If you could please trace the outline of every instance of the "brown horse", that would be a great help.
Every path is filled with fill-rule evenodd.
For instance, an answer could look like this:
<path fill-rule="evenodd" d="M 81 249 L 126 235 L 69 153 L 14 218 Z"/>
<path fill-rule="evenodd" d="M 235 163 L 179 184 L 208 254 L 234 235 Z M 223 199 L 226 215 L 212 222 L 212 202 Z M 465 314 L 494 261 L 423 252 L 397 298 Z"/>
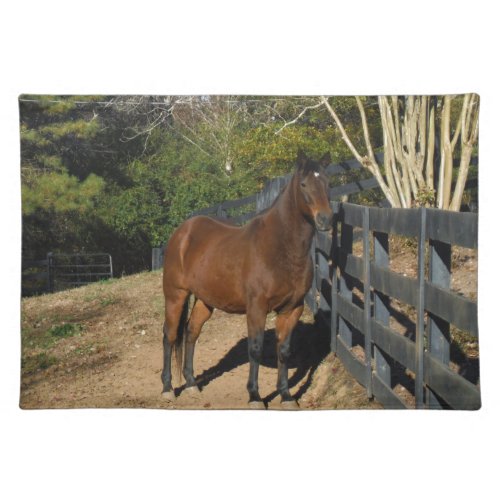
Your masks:
<path fill-rule="evenodd" d="M 258 371 L 262 356 L 265 325 L 267 314 L 274 310 L 277 314 L 276 325 L 278 372 L 277 386 L 283 406 L 298 406 L 289 391 L 287 361 L 289 357 L 291 333 L 302 314 L 305 295 L 311 287 L 313 272 L 310 250 L 315 230 L 326 231 L 331 229 L 333 216 L 328 197 L 328 184 L 324 169 L 331 161 L 328 153 L 318 162 L 308 159 L 299 151 L 296 171 L 272 206 L 241 227 L 203 216 L 194 217 L 184 222 L 173 234 L 166 249 L 164 261 L 163 287 L 165 300 L 165 320 L 163 328 L 164 365 L 162 374 L 163 394 L 170 402 L 174 398 L 171 369 L 171 355 L 174 350 L 177 363 L 186 381 L 186 389 L 198 391 L 193 373 L 193 359 L 195 344 L 203 325 L 211 317 L 214 307 L 229 313 L 246 314 L 248 331 L 249 377 L 247 387 L 250 396 L 249 405 L 256 408 L 264 407 L 258 388 Z M 188 321 L 187 316 L 189 297 L 192 293 L 196 299 Z M 185 339 L 184 359 L 182 364 L 183 335 Z"/>

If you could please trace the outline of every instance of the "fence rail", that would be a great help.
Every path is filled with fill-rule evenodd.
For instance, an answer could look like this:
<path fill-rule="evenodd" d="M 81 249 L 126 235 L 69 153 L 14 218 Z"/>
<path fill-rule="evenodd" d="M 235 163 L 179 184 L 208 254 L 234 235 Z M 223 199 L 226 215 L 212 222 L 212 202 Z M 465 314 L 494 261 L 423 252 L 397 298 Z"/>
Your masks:
<path fill-rule="evenodd" d="M 283 176 L 271 179 L 266 184 L 262 191 L 256 194 L 235 200 L 225 201 L 216 205 L 194 211 L 190 216 L 201 215 L 205 215 L 228 219 L 235 224 L 243 224 L 254 216 L 270 206 L 291 177 L 291 173 Z M 344 196 L 371 190 L 376 190 L 380 189 L 378 182 L 373 176 L 372 178 L 360 180 L 339 186 L 333 187 L 329 190 L 330 199 L 335 199 Z M 361 171 L 364 169 L 358 161 L 354 159 L 336 164 L 332 164 L 326 167 L 326 174 L 331 177 L 336 175 L 345 174 L 356 171 Z M 246 211 L 232 215 L 231 211 L 236 210 L 240 211 L 246 207 Z M 383 160 L 383 155 L 377 153 L 376 157 L 378 161 Z M 387 206 L 387 202 L 385 200 L 381 202 L 383 206 Z"/>
<path fill-rule="evenodd" d="M 228 219 L 237 224 L 243 224 L 260 212 L 270 206 L 281 190 L 291 177 L 291 173 L 268 181 L 261 192 L 240 199 L 227 201 L 192 212 L 190 216 L 205 215 Z M 330 201 L 339 200 L 343 197 L 368 191 L 379 192 L 380 187 L 375 177 L 357 180 L 329 188 Z M 325 169 L 328 176 L 332 178 L 339 175 L 345 175 L 354 172 L 361 172 L 366 170 L 355 158 L 336 164 L 331 164 Z M 477 188 L 477 177 L 467 180 L 465 188 L 470 189 Z M 384 198 L 379 201 L 379 206 L 389 208 L 389 202 Z M 378 152 L 375 156 L 379 164 L 383 164 L 383 154 Z M 469 209 L 477 210 L 477 201 L 470 202 Z M 476 156 L 470 160 L 472 165 L 477 165 L 478 160 Z M 244 207 L 248 208 L 243 213 L 231 214 L 236 209 L 239 213 Z"/>

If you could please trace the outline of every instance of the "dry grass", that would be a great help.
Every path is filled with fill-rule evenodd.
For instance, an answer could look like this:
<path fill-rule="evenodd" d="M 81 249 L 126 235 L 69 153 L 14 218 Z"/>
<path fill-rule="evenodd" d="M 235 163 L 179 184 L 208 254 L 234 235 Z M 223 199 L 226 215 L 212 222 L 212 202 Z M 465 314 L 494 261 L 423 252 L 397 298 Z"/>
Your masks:
<path fill-rule="evenodd" d="M 378 402 L 368 400 L 365 389 L 349 374 L 339 359 L 331 352 L 321 363 L 317 368 L 311 388 L 308 392 L 307 396 L 303 399 L 303 403 L 309 408 L 354 409 L 381 409 L 382 407 Z"/>

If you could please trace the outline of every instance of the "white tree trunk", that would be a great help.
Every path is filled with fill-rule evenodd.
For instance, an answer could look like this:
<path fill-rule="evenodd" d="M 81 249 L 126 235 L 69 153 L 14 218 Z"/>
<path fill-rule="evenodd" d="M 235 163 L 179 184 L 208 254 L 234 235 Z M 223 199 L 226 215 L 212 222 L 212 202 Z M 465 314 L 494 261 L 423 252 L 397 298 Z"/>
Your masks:
<path fill-rule="evenodd" d="M 449 207 L 450 210 L 459 211 L 468 174 L 472 154 L 474 146 L 478 139 L 479 121 L 479 96 L 470 94 L 464 101 L 461 117 L 461 159 L 453 197 Z"/>
<path fill-rule="evenodd" d="M 326 108 L 334 120 L 344 141 L 360 164 L 369 170 L 376 178 L 389 203 L 394 207 L 410 207 L 414 205 L 432 205 L 442 209 L 459 210 L 468 173 L 471 156 L 478 137 L 478 121 L 479 97 L 471 94 L 464 95 L 460 116 L 452 132 L 451 116 L 453 95 L 444 96 L 438 117 L 435 101 L 426 96 L 407 96 L 403 101 L 396 96 L 380 96 L 378 100 L 384 143 L 384 176 L 375 158 L 364 107 L 360 97 L 356 99 L 361 118 L 364 139 L 367 155 L 362 156 L 354 146 L 337 114 L 325 96 L 320 97 L 320 101 Z M 455 190 L 452 197 L 453 163 L 453 156 L 459 137 L 461 142 L 461 158 Z M 440 125 L 440 164 L 436 180 L 434 168 L 436 122 L 438 118 Z M 437 180 L 437 194 L 434 191 Z"/>

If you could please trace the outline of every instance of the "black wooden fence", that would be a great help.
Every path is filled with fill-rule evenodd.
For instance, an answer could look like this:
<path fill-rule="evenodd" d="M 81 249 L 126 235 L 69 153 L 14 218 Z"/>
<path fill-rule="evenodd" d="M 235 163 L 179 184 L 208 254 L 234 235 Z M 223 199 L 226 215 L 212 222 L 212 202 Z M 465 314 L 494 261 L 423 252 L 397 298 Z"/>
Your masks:
<path fill-rule="evenodd" d="M 275 178 L 267 182 L 263 190 L 256 194 L 244 198 L 228 201 L 195 211 L 190 215 L 205 215 L 231 219 L 234 224 L 241 224 L 247 221 L 266 208 L 270 206 L 281 190 L 291 177 L 291 173 L 284 176 Z M 338 200 L 342 197 L 364 193 L 377 193 L 381 192 L 379 184 L 375 177 L 368 178 L 340 184 L 329 189 L 329 198 L 333 201 Z M 349 176 L 355 173 L 367 171 L 356 159 L 351 160 L 327 166 L 326 173 L 331 178 L 343 178 L 340 176 Z M 467 190 L 477 189 L 477 177 L 468 180 L 465 186 Z M 474 197 L 469 203 L 466 208 L 477 212 L 477 197 Z M 383 196 L 379 196 L 379 206 L 389 208 L 389 204 Z M 383 154 L 379 153 L 375 155 L 378 163 L 383 164 Z M 477 156 L 471 160 L 471 165 L 477 165 Z"/>
<path fill-rule="evenodd" d="M 331 347 L 349 371 L 366 388 L 368 397 L 373 396 L 387 408 L 432 408 L 477 409 L 481 405 L 477 373 L 473 376 L 452 370 L 450 366 L 450 325 L 478 339 L 477 302 L 450 290 L 451 278 L 451 247 L 455 246 L 477 249 L 478 214 L 452 212 L 433 209 L 385 209 L 334 202 L 334 228 L 332 236 L 318 233 L 313 248 L 316 273 L 312 291 L 306 299 L 310 307 L 331 323 Z M 389 270 L 389 234 L 415 239 L 417 248 L 417 276 L 414 278 Z M 401 334 L 390 327 L 391 314 L 405 312 L 415 324 L 415 331 Z M 353 234 L 356 227 L 362 229 L 362 257 L 353 254 Z M 413 396 L 410 401 L 396 392 L 395 387 L 403 376 Z M 396 311 L 390 303 L 395 300 L 404 305 Z M 404 304 L 414 309 L 414 315 L 410 314 Z"/>
<path fill-rule="evenodd" d="M 271 205 L 291 177 L 291 173 L 268 181 L 261 192 L 239 199 L 226 201 L 215 205 L 197 210 L 191 213 L 190 217 L 198 215 L 205 215 L 225 219 L 229 219 L 235 224 L 243 224 Z M 331 200 L 339 199 L 343 196 L 364 192 L 381 190 L 378 183 L 374 177 L 368 179 L 358 180 L 330 188 L 329 195 Z M 363 167 L 354 159 L 334 165 L 329 165 L 326 169 L 327 175 L 331 177 L 350 174 L 363 171 Z M 161 269 L 164 255 L 165 245 L 152 249 L 152 271 Z M 377 153 L 376 158 L 380 162 L 384 157 Z M 387 200 L 383 199 L 380 205 L 388 206 Z"/>
<path fill-rule="evenodd" d="M 224 218 L 229 218 L 234 224 L 241 224 L 247 221 L 263 210 L 269 207 L 292 176 L 290 174 L 284 176 L 275 178 L 267 182 L 263 190 L 256 194 L 236 200 L 225 201 L 219 204 L 195 211 L 190 215 L 206 215 Z M 379 190 L 380 188 L 376 179 L 373 177 L 366 179 L 358 180 L 330 188 L 329 193 L 330 199 L 334 200 L 346 195 L 351 195 L 372 190 Z M 363 171 L 363 167 L 354 159 L 334 165 L 330 165 L 326 168 L 326 172 L 329 177 Z M 379 154 L 375 156 L 379 162 L 383 159 L 383 155 Z M 380 202 L 384 206 L 388 206 L 386 199 Z"/>
<path fill-rule="evenodd" d="M 338 202 L 341 196 L 380 189 L 375 177 L 330 187 L 329 195 L 335 215 L 332 235 L 317 233 L 311 250 L 315 268 L 314 284 L 306 297 L 306 302 L 315 315 L 327 322 L 331 333 L 331 349 L 342 361 L 348 370 L 366 389 L 368 398 L 374 397 L 387 408 L 430 408 L 477 409 L 481 406 L 478 369 L 472 375 L 466 370 L 451 369 L 451 328 L 458 329 L 477 339 L 477 303 L 450 290 L 452 245 L 477 250 L 478 213 L 452 212 L 434 209 L 393 209 L 383 200 L 379 208 Z M 270 180 L 260 193 L 242 199 L 230 201 L 196 211 L 192 215 L 207 215 L 230 219 L 233 223 L 242 224 L 271 205 L 291 175 Z M 415 278 L 390 270 L 389 235 L 413 238 L 416 243 L 417 274 Z M 363 168 L 354 160 L 330 166 L 326 170 L 330 176 L 348 173 Z M 391 317 L 395 315 L 406 318 L 415 327 L 405 334 L 391 329 Z M 163 249 L 157 249 L 153 254 L 153 268 L 160 267 Z M 353 253 L 354 241 L 361 236 L 362 257 Z M 467 182 L 467 187 L 477 188 L 477 179 Z M 406 389 L 406 398 L 397 389 L 402 383 Z"/>

